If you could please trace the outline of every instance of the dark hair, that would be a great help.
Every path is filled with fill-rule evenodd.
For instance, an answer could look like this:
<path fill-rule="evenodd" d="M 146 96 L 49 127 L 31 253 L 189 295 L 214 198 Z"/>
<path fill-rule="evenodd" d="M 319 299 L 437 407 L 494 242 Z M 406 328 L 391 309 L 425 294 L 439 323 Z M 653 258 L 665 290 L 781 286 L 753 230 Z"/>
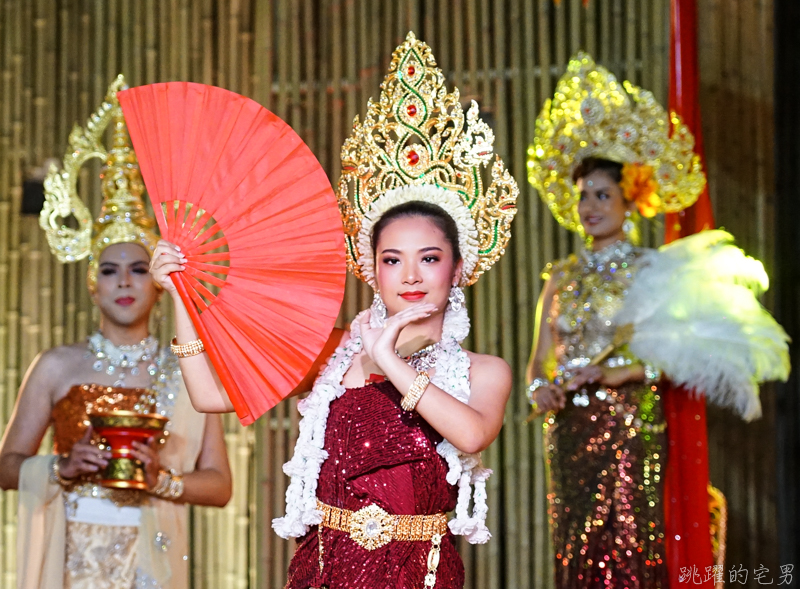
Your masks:
<path fill-rule="evenodd" d="M 581 161 L 572 173 L 573 182 L 577 182 L 580 178 L 584 178 L 593 172 L 598 170 L 604 172 L 610 176 L 614 181 L 618 183 L 622 181 L 622 173 L 623 165 L 617 162 L 603 158 L 593 157 L 587 157 Z"/>
<path fill-rule="evenodd" d="M 388 210 L 375 224 L 373 228 L 371 244 L 374 253 L 382 231 L 393 221 L 401 218 L 414 217 L 423 217 L 428 219 L 444 233 L 445 238 L 452 247 L 454 259 L 454 263 L 460 262 L 461 258 L 458 236 L 458 228 L 453 218 L 442 208 L 434 204 L 415 200 L 398 205 Z"/>

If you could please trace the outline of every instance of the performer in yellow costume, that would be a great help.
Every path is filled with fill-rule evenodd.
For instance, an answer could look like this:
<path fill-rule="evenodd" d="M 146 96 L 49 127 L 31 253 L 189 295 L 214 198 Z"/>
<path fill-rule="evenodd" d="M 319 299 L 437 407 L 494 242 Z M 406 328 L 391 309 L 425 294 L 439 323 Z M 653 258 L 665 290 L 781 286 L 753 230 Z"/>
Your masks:
<path fill-rule="evenodd" d="M 17 587 L 28 589 L 130 589 L 136 587 L 182 589 L 188 587 L 188 504 L 224 506 L 231 495 L 231 479 L 220 417 L 193 411 L 175 356 L 147 331 L 150 315 L 161 294 L 147 269 L 158 238 L 141 199 L 144 188 L 115 93 L 125 84 L 121 76 L 111 86 L 104 102 L 83 130 L 77 126 L 71 133 L 62 173 L 52 169 L 45 183 L 47 199 L 40 218 L 52 251 L 62 263 L 89 257 L 88 287 L 100 313 L 100 328 L 85 341 L 44 351 L 28 370 L 0 450 L 0 483 L 4 489 L 19 489 Z M 100 447 L 89 425 L 88 414 L 113 410 L 156 413 L 168 418 L 165 440 L 135 445 L 134 455 L 143 465 L 147 490 L 105 488 L 96 481 L 112 455 Z M 106 160 L 102 173 L 103 207 L 93 228 L 90 213 L 76 193 L 77 176 L 84 162 L 94 157 Z M 35 455 L 51 421 L 54 429 L 54 455 Z M 62 226 L 56 219 L 73 214 L 78 222 L 77 230 Z M 112 128 L 112 147 L 106 151 L 101 140 L 108 125 Z"/>
<path fill-rule="evenodd" d="M 753 296 L 767 286 L 762 266 L 731 245 L 731 236 L 722 231 L 706 231 L 655 251 L 638 247 L 636 231 L 638 219 L 680 210 L 694 203 L 706 182 L 691 134 L 676 115 L 669 116 L 650 93 L 627 82 L 622 84 L 585 54 L 575 56 L 537 121 L 535 140 L 529 151 L 529 179 L 561 225 L 587 238 L 587 248 L 567 258 L 547 265 L 538 314 L 534 345 L 528 371 L 528 394 L 535 412 L 549 412 L 545 421 L 545 446 L 550 477 L 549 512 L 554 547 L 556 587 L 567 589 L 609 587 L 656 588 L 669 586 L 666 543 L 681 538 L 666 534 L 664 484 L 669 448 L 661 371 L 675 383 L 705 394 L 709 400 L 736 408 L 746 420 L 760 416 L 757 382 L 787 376 L 786 335 Z M 709 545 L 708 527 L 701 531 Z"/>

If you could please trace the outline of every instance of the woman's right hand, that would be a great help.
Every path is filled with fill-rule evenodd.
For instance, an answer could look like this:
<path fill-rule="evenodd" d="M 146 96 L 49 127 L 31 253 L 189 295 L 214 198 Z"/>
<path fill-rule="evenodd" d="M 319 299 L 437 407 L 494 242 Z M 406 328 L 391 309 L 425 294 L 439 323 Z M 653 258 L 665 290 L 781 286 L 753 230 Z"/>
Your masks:
<path fill-rule="evenodd" d="M 180 272 L 184 270 L 187 259 L 178 246 L 162 239 L 158 243 L 150 262 L 150 272 L 155 282 L 172 295 L 176 293 L 177 289 L 169 274 L 175 272 Z"/>
<path fill-rule="evenodd" d="M 532 397 L 535 404 L 535 409 L 540 413 L 545 413 L 551 411 L 558 411 L 564 408 L 566 403 L 566 396 L 562 388 L 554 384 L 551 384 L 541 387 L 534 391 Z"/>
<path fill-rule="evenodd" d="M 58 467 L 59 473 L 64 479 L 74 479 L 83 475 L 96 473 L 101 469 L 106 467 L 111 456 L 111 452 L 107 451 L 101 450 L 95 445 L 91 444 L 92 428 L 89 427 L 83 437 L 77 442 L 73 446 L 69 454 L 65 457 L 59 458 L 59 463 Z"/>

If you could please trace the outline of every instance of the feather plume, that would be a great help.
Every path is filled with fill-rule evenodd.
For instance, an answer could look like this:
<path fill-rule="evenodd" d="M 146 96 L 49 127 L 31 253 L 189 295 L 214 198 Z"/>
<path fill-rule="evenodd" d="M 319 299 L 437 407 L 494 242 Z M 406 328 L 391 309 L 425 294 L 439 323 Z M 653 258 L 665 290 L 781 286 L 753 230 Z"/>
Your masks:
<path fill-rule="evenodd" d="M 762 264 L 733 245 L 733 237 L 727 232 L 715 230 L 702 232 L 643 255 L 641 267 L 615 320 L 618 325 L 632 324 L 634 330 L 629 343 L 631 352 L 667 375 L 672 382 L 705 395 L 711 403 L 735 409 L 747 422 L 762 416 L 757 383 L 773 380 L 787 380 L 789 371 L 788 337 L 783 329 L 758 301 L 757 297 L 768 289 L 768 279 Z"/>

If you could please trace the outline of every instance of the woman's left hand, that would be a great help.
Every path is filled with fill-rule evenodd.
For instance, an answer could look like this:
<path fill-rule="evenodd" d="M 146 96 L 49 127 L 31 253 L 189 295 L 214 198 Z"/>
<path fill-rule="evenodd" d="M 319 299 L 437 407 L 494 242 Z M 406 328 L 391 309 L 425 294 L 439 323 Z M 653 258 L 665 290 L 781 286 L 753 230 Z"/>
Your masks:
<path fill-rule="evenodd" d="M 412 323 L 430 316 L 438 308 L 430 303 L 420 303 L 409 307 L 388 318 L 385 323 L 383 328 L 374 328 L 370 326 L 370 311 L 366 312 L 360 321 L 361 335 L 363 349 L 370 358 L 379 368 L 384 369 L 387 361 L 396 356 L 396 346 L 399 335 L 403 328 Z"/>
<path fill-rule="evenodd" d="M 137 460 L 141 461 L 144 467 L 145 479 L 148 489 L 153 489 L 156 485 L 161 467 L 155 439 L 151 437 L 146 445 L 134 440 L 132 454 Z"/>
<path fill-rule="evenodd" d="M 598 384 L 612 388 L 616 388 L 630 381 L 638 380 L 642 380 L 641 376 L 637 373 L 642 369 L 637 365 L 615 367 L 602 367 L 593 365 L 576 369 L 573 377 L 568 383 L 566 389 L 572 391 L 577 390 L 588 384 Z M 638 371 L 633 370 L 634 366 L 641 369 Z"/>

